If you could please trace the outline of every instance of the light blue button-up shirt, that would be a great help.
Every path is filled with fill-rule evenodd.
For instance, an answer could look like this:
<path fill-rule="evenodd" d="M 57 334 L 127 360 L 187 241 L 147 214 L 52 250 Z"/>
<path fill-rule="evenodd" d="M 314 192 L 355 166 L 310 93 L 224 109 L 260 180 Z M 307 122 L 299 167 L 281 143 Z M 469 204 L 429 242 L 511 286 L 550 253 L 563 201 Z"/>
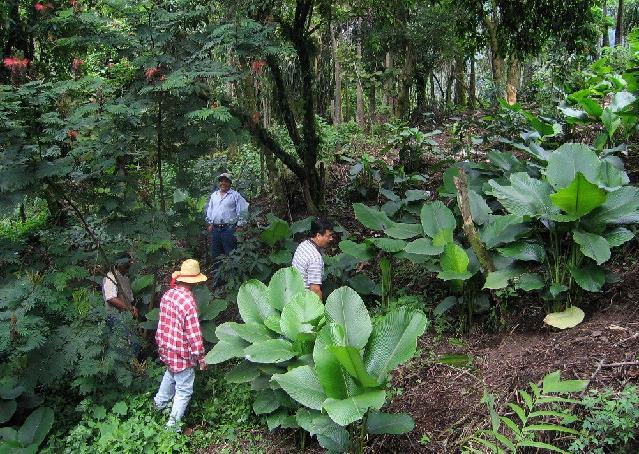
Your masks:
<path fill-rule="evenodd" d="M 236 191 L 230 188 L 223 196 L 218 189 L 211 194 L 206 211 L 206 220 L 208 224 L 235 224 L 242 225 L 250 204 Z"/>

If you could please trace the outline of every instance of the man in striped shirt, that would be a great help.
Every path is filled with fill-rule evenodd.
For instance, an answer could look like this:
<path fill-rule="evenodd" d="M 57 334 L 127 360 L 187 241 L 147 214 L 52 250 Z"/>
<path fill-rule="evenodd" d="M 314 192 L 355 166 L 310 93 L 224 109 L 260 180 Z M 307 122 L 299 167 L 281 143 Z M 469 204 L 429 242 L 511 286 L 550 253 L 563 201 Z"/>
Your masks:
<path fill-rule="evenodd" d="M 323 300 L 322 288 L 324 263 L 321 251 L 329 245 L 333 240 L 333 236 L 334 224 L 329 220 L 322 218 L 317 218 L 312 221 L 311 226 L 310 238 L 300 243 L 295 252 L 291 265 L 299 271 L 303 278 L 306 288 L 314 292 Z"/>
<path fill-rule="evenodd" d="M 195 367 L 199 366 L 200 370 L 207 369 L 203 358 L 205 353 L 199 321 L 196 301 L 191 290 L 196 284 L 206 281 L 207 277 L 200 272 L 199 263 L 195 260 L 189 259 L 183 262 L 181 269 L 172 274 L 171 287 L 162 297 L 160 305 L 160 313 L 156 337 L 160 359 L 168 366 L 154 400 L 157 409 L 164 409 L 172 398 L 173 401 L 167 427 L 175 426 L 180 420 L 185 412 L 193 392 L 195 373 Z"/>

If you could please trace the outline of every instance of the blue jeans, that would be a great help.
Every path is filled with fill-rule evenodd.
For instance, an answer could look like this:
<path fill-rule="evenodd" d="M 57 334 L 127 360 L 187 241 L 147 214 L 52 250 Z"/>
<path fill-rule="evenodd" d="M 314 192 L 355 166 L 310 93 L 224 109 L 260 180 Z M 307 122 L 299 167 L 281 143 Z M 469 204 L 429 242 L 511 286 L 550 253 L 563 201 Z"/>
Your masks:
<path fill-rule="evenodd" d="M 192 367 L 177 373 L 172 373 L 167 369 L 164 375 L 158 391 L 154 399 L 156 408 L 161 409 L 165 408 L 170 400 L 173 399 L 171 410 L 167 426 L 173 426 L 182 419 L 192 395 L 195 375 L 195 369 Z"/>
<path fill-rule="evenodd" d="M 213 284 L 216 286 L 222 282 L 219 275 L 219 269 L 221 264 L 220 255 L 228 255 L 236 247 L 235 228 L 229 225 L 225 227 L 214 227 L 211 233 L 211 251 L 213 263 Z"/>

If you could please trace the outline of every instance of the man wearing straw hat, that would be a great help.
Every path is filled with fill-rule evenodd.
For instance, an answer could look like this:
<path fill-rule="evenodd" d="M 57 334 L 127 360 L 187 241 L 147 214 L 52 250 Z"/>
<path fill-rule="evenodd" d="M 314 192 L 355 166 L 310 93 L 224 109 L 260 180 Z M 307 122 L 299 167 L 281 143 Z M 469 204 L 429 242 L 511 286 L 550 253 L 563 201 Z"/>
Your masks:
<path fill-rule="evenodd" d="M 193 392 L 195 373 L 195 367 L 199 365 L 201 371 L 207 367 L 204 358 L 204 348 L 197 310 L 197 304 L 191 290 L 196 285 L 207 280 L 206 276 L 201 273 L 198 261 L 191 259 L 183 261 L 180 271 L 172 273 L 171 287 L 162 297 L 160 305 L 160 314 L 156 337 L 160 359 L 168 366 L 154 400 L 157 409 L 164 409 L 173 398 L 172 406 L 167 426 L 175 426 L 181 419 L 187 407 Z"/>

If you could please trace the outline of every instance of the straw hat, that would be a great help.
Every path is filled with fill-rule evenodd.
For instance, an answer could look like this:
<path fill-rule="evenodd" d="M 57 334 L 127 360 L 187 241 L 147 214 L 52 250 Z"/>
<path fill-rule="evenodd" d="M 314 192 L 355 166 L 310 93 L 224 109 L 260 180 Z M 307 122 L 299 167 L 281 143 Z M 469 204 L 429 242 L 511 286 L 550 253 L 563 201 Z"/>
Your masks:
<path fill-rule="evenodd" d="M 189 283 L 196 283 L 203 282 L 207 280 L 206 276 L 200 272 L 200 267 L 198 261 L 193 259 L 187 259 L 182 263 L 180 271 L 176 271 L 172 273 L 172 279 L 173 281 Z"/>

